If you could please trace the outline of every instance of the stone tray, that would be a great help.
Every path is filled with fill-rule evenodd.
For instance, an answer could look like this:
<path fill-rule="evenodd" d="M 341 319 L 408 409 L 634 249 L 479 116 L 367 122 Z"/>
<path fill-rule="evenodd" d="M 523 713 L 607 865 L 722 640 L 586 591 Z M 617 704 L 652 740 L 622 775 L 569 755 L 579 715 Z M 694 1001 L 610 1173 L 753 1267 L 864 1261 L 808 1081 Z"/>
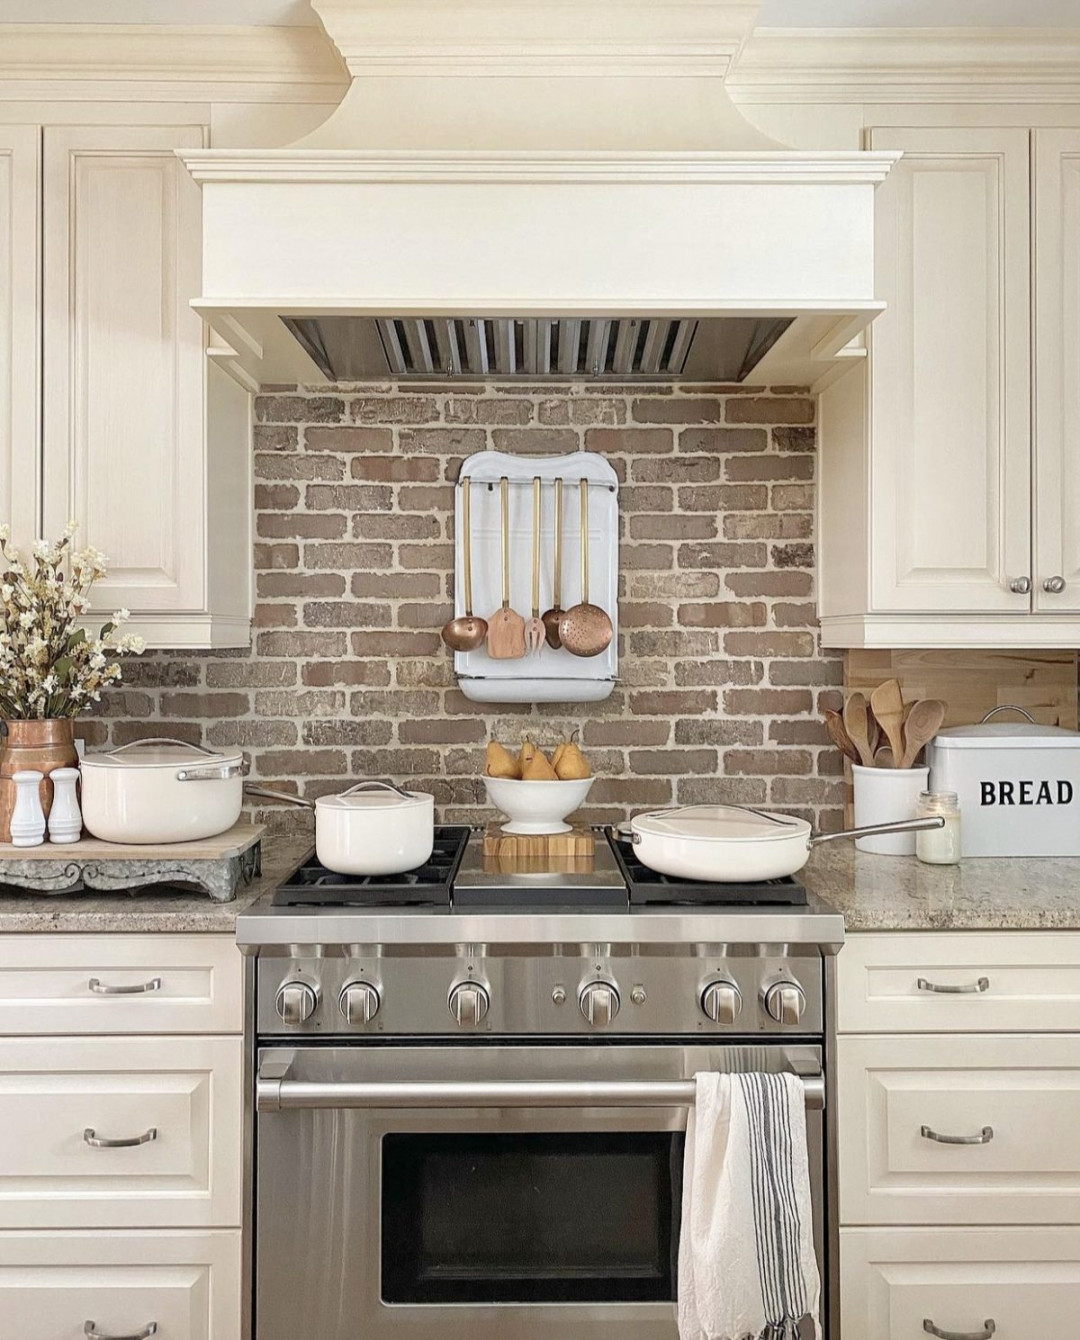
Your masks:
<path fill-rule="evenodd" d="M 261 870 L 261 839 L 266 826 L 239 823 L 225 833 L 199 841 L 154 846 L 114 844 L 88 836 L 73 844 L 45 844 L 27 849 L 0 843 L 0 884 L 12 889 L 35 893 L 68 894 L 83 891 L 135 891 L 155 884 L 192 884 L 220 903 L 233 900 L 240 885 L 247 885 Z"/>

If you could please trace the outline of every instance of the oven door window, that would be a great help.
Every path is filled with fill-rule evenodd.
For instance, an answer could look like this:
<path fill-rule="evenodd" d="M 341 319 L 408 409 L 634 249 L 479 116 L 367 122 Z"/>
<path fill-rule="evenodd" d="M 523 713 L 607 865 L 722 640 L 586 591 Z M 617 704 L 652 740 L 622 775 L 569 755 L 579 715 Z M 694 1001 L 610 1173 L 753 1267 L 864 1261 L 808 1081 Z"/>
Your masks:
<path fill-rule="evenodd" d="M 393 1304 L 639 1302 L 674 1299 L 683 1142 L 681 1133 L 648 1131 L 611 1133 L 387 1134 L 382 1141 L 382 1299 Z"/>

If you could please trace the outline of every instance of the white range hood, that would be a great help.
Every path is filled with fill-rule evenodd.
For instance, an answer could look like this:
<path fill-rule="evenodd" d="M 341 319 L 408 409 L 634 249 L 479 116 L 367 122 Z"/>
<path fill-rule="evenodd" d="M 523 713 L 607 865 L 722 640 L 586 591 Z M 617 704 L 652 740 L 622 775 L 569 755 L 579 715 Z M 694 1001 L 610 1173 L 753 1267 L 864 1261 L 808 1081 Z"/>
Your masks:
<path fill-rule="evenodd" d="M 200 150 L 181 154 L 203 192 L 204 261 L 200 309 L 212 327 L 211 353 L 245 385 L 412 376 L 656 379 L 823 385 L 860 350 L 858 336 L 881 307 L 873 292 L 874 191 L 898 154 L 791 152 L 769 140 L 739 116 L 722 81 L 750 32 L 757 5 L 718 0 L 394 0 L 314 0 L 314 7 L 353 77 L 348 93 L 324 125 L 288 150 Z"/>

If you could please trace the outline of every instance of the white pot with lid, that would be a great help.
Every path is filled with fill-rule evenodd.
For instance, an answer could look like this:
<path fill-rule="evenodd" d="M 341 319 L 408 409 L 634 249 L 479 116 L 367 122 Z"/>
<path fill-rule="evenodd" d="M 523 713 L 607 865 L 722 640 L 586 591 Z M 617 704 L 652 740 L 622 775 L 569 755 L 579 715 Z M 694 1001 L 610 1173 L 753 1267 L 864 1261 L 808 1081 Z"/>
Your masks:
<path fill-rule="evenodd" d="M 434 846 L 434 798 L 430 793 L 406 791 L 387 781 L 367 780 L 337 794 L 320 796 L 313 802 L 268 788 L 248 786 L 245 794 L 275 799 L 315 810 L 316 852 L 318 860 L 332 872 L 361 876 L 381 876 L 401 874 L 419 868 L 430 859 Z"/>
<path fill-rule="evenodd" d="M 237 822 L 242 807 L 243 779 L 250 767 L 241 751 L 219 752 L 179 740 L 155 737 L 132 742 L 105 752 L 85 754 L 81 762 L 81 800 L 83 825 L 92 836 L 110 842 L 142 845 L 197 841 L 225 832 Z"/>

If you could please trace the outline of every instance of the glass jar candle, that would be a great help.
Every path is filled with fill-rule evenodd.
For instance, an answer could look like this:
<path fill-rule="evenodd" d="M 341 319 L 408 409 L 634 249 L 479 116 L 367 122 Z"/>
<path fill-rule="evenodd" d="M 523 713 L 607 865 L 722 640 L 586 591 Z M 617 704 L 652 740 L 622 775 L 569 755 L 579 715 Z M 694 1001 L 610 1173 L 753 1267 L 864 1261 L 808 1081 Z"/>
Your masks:
<path fill-rule="evenodd" d="M 944 818 L 944 827 L 916 831 L 916 854 L 919 860 L 932 864 L 959 864 L 961 857 L 961 816 L 957 793 L 949 791 L 924 791 L 920 793 L 916 813 L 917 818 L 940 816 Z"/>

